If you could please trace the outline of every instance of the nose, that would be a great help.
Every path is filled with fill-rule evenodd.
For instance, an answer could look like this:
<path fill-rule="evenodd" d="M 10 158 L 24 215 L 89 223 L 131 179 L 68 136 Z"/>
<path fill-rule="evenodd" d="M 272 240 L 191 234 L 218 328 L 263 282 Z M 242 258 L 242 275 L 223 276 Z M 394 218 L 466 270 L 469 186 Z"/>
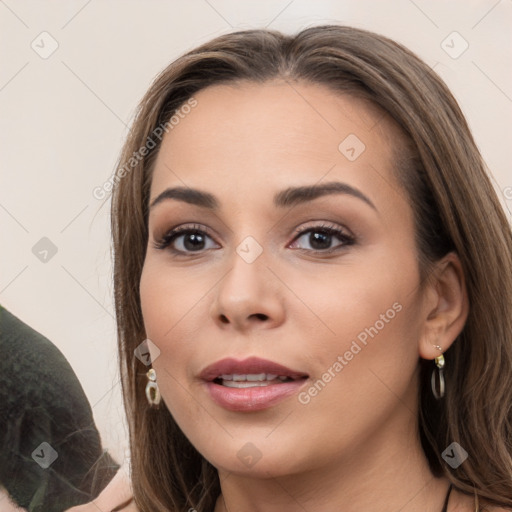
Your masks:
<path fill-rule="evenodd" d="M 214 289 L 215 296 L 211 308 L 211 314 L 216 324 L 223 329 L 233 329 L 243 333 L 252 329 L 271 328 L 276 327 L 283 323 L 285 315 L 285 307 L 283 299 L 283 286 L 267 266 L 268 262 L 263 253 L 255 261 L 248 263 L 235 251 L 230 261 L 231 268 Z"/>

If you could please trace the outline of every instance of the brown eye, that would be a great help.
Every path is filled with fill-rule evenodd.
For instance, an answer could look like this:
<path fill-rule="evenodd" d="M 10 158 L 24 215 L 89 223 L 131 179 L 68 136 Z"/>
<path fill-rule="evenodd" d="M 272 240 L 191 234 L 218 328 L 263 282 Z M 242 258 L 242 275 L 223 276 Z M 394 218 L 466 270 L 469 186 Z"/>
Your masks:
<path fill-rule="evenodd" d="M 340 248 L 355 244 L 355 238 L 345 233 L 336 227 L 321 225 L 300 230 L 297 237 L 295 239 L 294 244 L 295 246 L 298 240 L 304 239 L 306 243 L 310 245 L 310 248 L 301 249 L 307 251 L 332 252 Z M 341 242 L 333 247 L 332 244 L 337 239 Z"/>
<path fill-rule="evenodd" d="M 206 249 L 210 249 L 215 247 L 208 246 L 208 241 L 213 239 L 205 232 L 205 230 L 195 226 L 181 226 L 170 231 L 154 244 L 154 247 L 161 250 L 168 249 L 177 254 L 198 253 Z"/>

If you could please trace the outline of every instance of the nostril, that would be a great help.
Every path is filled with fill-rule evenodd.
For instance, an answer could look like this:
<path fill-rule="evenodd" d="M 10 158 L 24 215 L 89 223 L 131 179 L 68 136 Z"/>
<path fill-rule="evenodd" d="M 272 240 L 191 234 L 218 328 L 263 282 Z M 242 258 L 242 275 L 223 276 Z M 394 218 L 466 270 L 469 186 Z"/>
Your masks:
<path fill-rule="evenodd" d="M 268 316 L 269 315 L 257 313 L 259 314 L 253 314 L 249 316 L 251 317 L 255 317 L 260 320 L 268 320 Z M 226 324 L 229 323 L 229 319 L 223 314 L 220 315 L 220 320 L 221 322 Z"/>

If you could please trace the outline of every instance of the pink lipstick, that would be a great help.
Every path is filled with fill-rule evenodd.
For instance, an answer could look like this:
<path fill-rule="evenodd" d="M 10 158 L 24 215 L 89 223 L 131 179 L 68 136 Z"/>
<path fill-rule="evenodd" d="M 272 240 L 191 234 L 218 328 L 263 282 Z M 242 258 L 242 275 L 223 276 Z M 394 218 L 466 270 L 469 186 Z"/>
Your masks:
<path fill-rule="evenodd" d="M 309 376 L 307 373 L 291 369 L 277 363 L 255 357 L 242 360 L 238 360 L 231 358 L 221 360 L 205 368 L 200 374 L 200 378 L 204 380 L 207 391 L 214 402 L 228 410 L 237 411 L 254 411 L 269 408 L 287 397 L 296 393 L 302 387 Z"/>

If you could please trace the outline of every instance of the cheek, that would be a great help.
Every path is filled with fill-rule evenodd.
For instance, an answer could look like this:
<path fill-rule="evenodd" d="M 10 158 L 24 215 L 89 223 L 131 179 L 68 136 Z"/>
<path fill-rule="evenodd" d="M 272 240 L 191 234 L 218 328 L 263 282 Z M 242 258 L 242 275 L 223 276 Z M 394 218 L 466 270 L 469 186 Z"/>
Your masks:
<path fill-rule="evenodd" d="M 180 329 L 186 324 L 186 311 L 191 309 L 190 303 L 194 302 L 194 295 L 191 284 L 182 287 L 177 273 L 167 271 L 149 258 L 145 262 L 140 282 L 140 293 L 141 307 L 146 336 L 158 347 L 159 353 L 155 359 L 152 353 L 152 367 L 156 370 L 158 385 L 163 398 L 166 403 L 169 395 L 167 388 L 177 388 L 173 381 L 181 382 L 184 380 L 187 359 L 186 348 L 191 346 L 191 343 L 185 343 Z M 183 289 L 187 293 L 180 293 Z"/>
<path fill-rule="evenodd" d="M 176 330 L 180 330 L 190 324 L 187 319 L 188 315 L 200 308 L 201 302 L 209 288 L 208 283 L 203 280 L 194 279 L 186 269 L 176 269 L 154 257 L 149 256 L 145 261 L 140 282 L 140 292 L 141 308 L 147 337 L 167 344 L 172 340 Z M 158 347 L 162 350 L 166 347 Z"/>
<path fill-rule="evenodd" d="M 400 321 L 405 315 L 403 312 L 414 297 L 414 291 L 419 279 L 416 260 L 412 251 L 399 254 L 387 246 L 366 249 L 364 256 L 355 253 L 337 266 L 326 265 L 318 267 L 313 274 L 288 274 L 287 281 L 293 283 L 293 291 L 307 307 L 308 311 L 303 308 L 301 317 L 292 318 L 290 322 L 300 324 L 304 327 L 311 326 L 311 334 L 309 338 L 315 350 L 321 352 L 327 349 L 338 351 L 348 348 L 351 340 L 358 338 L 364 341 L 367 330 L 376 325 L 380 337 L 391 331 L 390 326 L 396 330 L 405 327 Z M 300 308 L 292 308 L 292 313 Z"/>
<path fill-rule="evenodd" d="M 402 253 L 402 258 L 395 252 L 385 248 L 373 251 L 371 256 L 360 264 L 347 265 L 334 273 L 326 267 L 325 272 L 318 270 L 314 277 L 297 279 L 295 291 L 299 297 L 304 297 L 312 313 L 305 319 L 297 321 L 303 328 L 306 337 L 303 352 L 309 360 L 314 361 L 315 379 L 321 379 L 316 390 L 312 390 L 312 409 L 327 407 L 329 403 L 336 404 L 343 408 L 349 404 L 357 410 L 367 410 L 375 406 L 375 397 L 388 394 L 394 400 L 389 388 L 399 395 L 407 392 L 418 361 L 418 344 L 419 330 L 416 287 L 419 279 L 416 259 L 412 251 Z"/>
<path fill-rule="evenodd" d="M 205 323 L 207 312 L 206 307 L 207 299 L 206 295 L 211 286 L 205 279 L 195 279 L 185 270 L 178 270 L 150 256 L 145 260 L 140 282 L 140 293 L 141 307 L 146 336 L 158 347 L 160 354 L 151 364 L 157 373 L 158 384 L 163 398 L 172 413 L 175 405 L 179 404 L 180 415 L 196 414 L 195 404 L 185 390 L 190 371 L 190 361 L 197 357 L 198 345 L 195 341 L 206 338 L 198 333 Z"/>
<path fill-rule="evenodd" d="M 351 439 L 355 446 L 366 441 L 399 404 L 410 404 L 410 409 L 414 411 L 414 377 L 418 359 L 416 309 L 410 285 L 416 278 L 414 262 L 411 258 L 410 266 L 404 263 L 400 273 L 383 264 L 376 273 L 374 266 L 365 276 L 362 268 L 357 272 L 350 272 L 336 280 L 324 281 L 316 275 L 316 286 L 309 286 L 308 304 L 313 304 L 315 312 L 323 322 L 315 321 L 316 333 L 312 330 L 307 333 L 307 342 L 303 348 L 304 357 L 313 362 L 315 372 L 310 385 L 300 397 L 299 413 L 302 423 L 308 425 L 307 432 L 322 432 L 333 440 L 333 450 L 346 448 L 343 439 Z M 332 457 L 328 451 L 321 456 Z"/>

